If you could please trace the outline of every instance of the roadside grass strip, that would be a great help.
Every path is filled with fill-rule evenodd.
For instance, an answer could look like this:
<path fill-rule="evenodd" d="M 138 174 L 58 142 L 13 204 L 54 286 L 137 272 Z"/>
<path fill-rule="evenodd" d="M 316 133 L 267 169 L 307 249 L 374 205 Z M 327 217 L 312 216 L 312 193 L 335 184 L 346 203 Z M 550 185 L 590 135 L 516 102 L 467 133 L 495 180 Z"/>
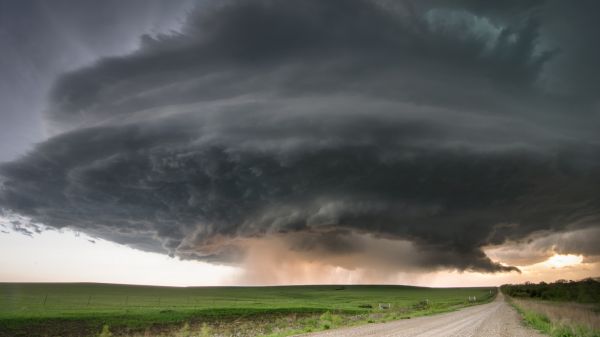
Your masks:
<path fill-rule="evenodd" d="M 574 312 L 569 306 L 544 303 L 532 300 L 509 299 L 509 303 L 517 310 L 522 317 L 525 323 L 535 329 L 553 337 L 600 337 L 600 330 L 596 326 L 600 321 L 600 316 L 591 310 L 586 315 L 581 312 Z"/>

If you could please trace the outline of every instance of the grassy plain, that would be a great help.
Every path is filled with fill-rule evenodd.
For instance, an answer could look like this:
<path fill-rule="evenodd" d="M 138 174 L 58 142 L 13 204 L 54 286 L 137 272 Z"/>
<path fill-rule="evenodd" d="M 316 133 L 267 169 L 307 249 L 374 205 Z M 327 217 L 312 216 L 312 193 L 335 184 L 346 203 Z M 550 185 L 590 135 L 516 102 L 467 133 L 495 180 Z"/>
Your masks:
<path fill-rule="evenodd" d="M 333 285 L 265 287 L 192 287 L 184 288 L 94 284 L 0 284 L 0 336 L 97 336 L 104 326 L 108 326 L 114 336 L 173 335 L 174 330 L 181 336 L 211 335 L 220 336 L 283 336 L 301 332 L 314 331 L 348 325 L 406 318 L 446 311 L 491 300 L 495 294 L 495 288 L 426 288 L 402 286 L 341 286 Z M 391 303 L 391 309 L 379 309 L 378 303 Z M 474 303 L 467 301 L 469 296 L 476 296 L 478 301 Z"/>
<path fill-rule="evenodd" d="M 600 337 L 600 314 L 593 305 L 570 302 L 543 301 L 537 300 L 513 298 L 509 301 L 519 312 L 526 323 L 534 328 L 554 337 Z"/>
<path fill-rule="evenodd" d="M 600 337 L 600 282 L 590 278 L 579 281 L 559 281 L 552 283 L 541 282 L 537 284 L 531 283 L 507 285 L 500 286 L 502 291 L 508 297 L 510 302 L 519 312 L 527 324 L 553 337 Z"/>

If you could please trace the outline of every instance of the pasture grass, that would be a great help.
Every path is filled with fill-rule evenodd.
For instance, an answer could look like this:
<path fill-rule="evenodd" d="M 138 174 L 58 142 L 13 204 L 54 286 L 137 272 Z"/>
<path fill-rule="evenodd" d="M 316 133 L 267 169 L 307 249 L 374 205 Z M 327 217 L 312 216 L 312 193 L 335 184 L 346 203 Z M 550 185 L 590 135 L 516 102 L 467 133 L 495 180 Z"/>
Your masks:
<path fill-rule="evenodd" d="M 171 335 L 175 332 L 182 336 L 214 336 L 260 335 L 274 337 L 335 328 L 343 326 L 387 321 L 454 310 L 461 307 L 490 301 L 495 295 L 495 288 L 427 288 L 403 286 L 340 286 L 334 285 L 259 287 L 192 287 L 184 288 L 97 284 L 27 284 L 5 283 L 0 285 L 0 336 L 43 336 L 40 331 L 62 336 L 97 336 L 103 333 L 118 336 Z M 392 308 L 385 310 L 378 309 L 378 303 L 390 303 Z M 478 302 L 467 302 L 468 296 L 477 296 Z"/>
<path fill-rule="evenodd" d="M 593 311 L 591 307 L 585 307 L 576 303 L 564 303 L 560 304 L 533 300 L 527 300 L 510 298 L 509 301 L 516 309 L 520 314 L 526 324 L 552 337 L 600 337 L 600 315 Z"/>

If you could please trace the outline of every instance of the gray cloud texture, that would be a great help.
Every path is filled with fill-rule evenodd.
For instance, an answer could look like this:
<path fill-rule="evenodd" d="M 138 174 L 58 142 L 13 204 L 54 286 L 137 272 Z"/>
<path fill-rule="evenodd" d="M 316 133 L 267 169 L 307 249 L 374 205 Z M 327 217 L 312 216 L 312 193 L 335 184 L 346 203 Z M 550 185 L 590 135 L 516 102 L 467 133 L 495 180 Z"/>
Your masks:
<path fill-rule="evenodd" d="M 107 0 L 100 2 L 92 0 L 71 1 L 67 0 L 57 0 L 49 4 L 43 0 L 26 0 L 22 1 L 0 0 L 0 74 L 0 161 L 13 160 L 37 143 L 47 138 L 45 125 L 42 116 L 46 103 L 47 92 L 57 76 L 66 71 L 76 69 L 93 61 L 101 56 L 122 54 L 133 50 L 138 44 L 140 35 L 148 31 L 166 31 L 179 26 L 176 21 L 187 8 L 191 8 L 190 0 L 184 0 L 175 2 L 156 0 L 131 0 L 127 1 Z"/>
<path fill-rule="evenodd" d="M 220 263 L 239 263 L 254 244 L 275 242 L 308 259 L 321 259 L 351 267 L 368 265 L 372 260 L 400 269 L 451 269 L 493 272 L 517 270 L 490 260 L 481 248 L 526 239 L 537 233 L 559 233 L 598 228 L 600 205 L 600 157 L 597 98 L 589 92 L 595 78 L 575 84 L 570 77 L 583 66 L 597 66 L 567 37 L 542 35 L 562 27 L 549 20 L 559 4 L 538 2 L 455 2 L 395 2 L 382 0 L 282 1 L 260 0 L 206 2 L 190 13 L 180 33 L 143 37 L 140 49 L 126 56 L 107 58 L 61 77 L 52 90 L 47 120 L 58 133 L 18 160 L 0 165 L 0 207 L 51 227 L 68 227 L 137 248 Z M 596 255 L 600 238 L 576 249 L 578 253 Z M 595 33 L 573 24 L 572 32 L 583 42 Z M 341 259 L 345 256 L 361 256 L 351 261 Z"/>

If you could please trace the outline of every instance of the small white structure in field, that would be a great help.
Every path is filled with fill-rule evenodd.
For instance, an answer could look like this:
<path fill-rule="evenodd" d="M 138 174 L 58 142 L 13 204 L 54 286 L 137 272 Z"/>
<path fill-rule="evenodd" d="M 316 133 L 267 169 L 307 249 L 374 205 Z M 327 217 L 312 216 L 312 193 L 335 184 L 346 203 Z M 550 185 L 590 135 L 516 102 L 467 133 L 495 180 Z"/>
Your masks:
<path fill-rule="evenodd" d="M 468 296 L 468 301 L 471 302 L 476 302 L 477 300 L 476 296 Z"/>
<path fill-rule="evenodd" d="M 390 309 L 391 307 L 391 303 L 379 303 L 379 309 L 384 309 L 382 310 Z"/>

